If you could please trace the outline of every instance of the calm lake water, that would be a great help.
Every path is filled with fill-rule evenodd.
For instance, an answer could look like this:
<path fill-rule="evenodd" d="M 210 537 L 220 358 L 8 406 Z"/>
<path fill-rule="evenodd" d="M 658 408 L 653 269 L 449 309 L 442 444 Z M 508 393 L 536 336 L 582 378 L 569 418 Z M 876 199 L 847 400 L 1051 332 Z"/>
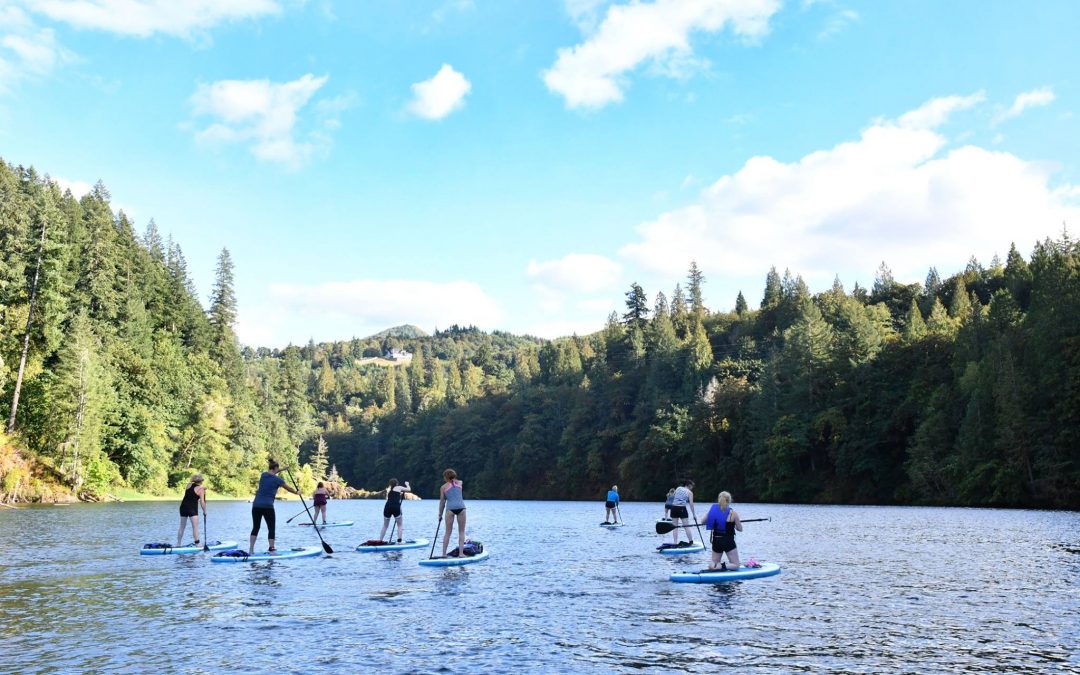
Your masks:
<path fill-rule="evenodd" d="M 601 529 L 603 503 L 472 501 L 468 502 L 469 534 L 491 550 L 490 561 L 460 568 L 424 568 L 416 565 L 428 550 L 380 554 L 356 554 L 355 544 L 378 535 L 381 501 L 330 502 L 330 519 L 355 519 L 356 527 L 326 530 L 334 556 L 271 563 L 214 565 L 202 555 L 151 557 L 137 555 L 142 543 L 175 538 L 178 505 L 168 502 L 0 509 L 0 672 L 49 673 L 81 671 L 118 673 L 331 672 L 343 668 L 378 668 L 384 672 L 809 672 L 813 673 L 956 672 L 1080 672 L 1080 553 L 1080 514 L 1030 511 L 736 504 L 743 518 L 772 517 L 772 522 L 747 524 L 738 539 L 741 554 L 782 565 L 780 576 L 718 586 L 670 583 L 669 573 L 704 568 L 708 554 L 669 557 L 657 554 L 654 523 L 663 508 L 655 504 L 623 504 L 627 528 Z M 209 538 L 245 540 L 251 524 L 246 502 L 210 502 Z M 283 523 L 301 508 L 293 501 L 278 504 L 278 548 L 319 543 L 311 529 Z M 406 536 L 433 537 L 436 501 L 406 503 Z"/>

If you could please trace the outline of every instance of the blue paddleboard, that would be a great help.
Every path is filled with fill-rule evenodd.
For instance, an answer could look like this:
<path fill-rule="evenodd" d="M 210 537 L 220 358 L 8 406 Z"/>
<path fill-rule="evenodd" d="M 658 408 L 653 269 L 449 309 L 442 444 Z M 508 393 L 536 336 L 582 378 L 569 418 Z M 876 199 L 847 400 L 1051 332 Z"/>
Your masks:
<path fill-rule="evenodd" d="M 246 562 L 273 561 L 318 556 L 323 552 L 322 547 L 311 546 L 309 547 L 297 547 L 290 549 L 281 549 L 272 553 L 267 551 L 257 552 L 247 556 L 232 556 L 223 554 L 228 552 L 219 553 L 211 557 L 212 562 L 218 563 L 233 562 Z"/>
<path fill-rule="evenodd" d="M 690 546 L 659 549 L 658 552 L 665 555 L 677 555 L 697 553 L 703 552 L 705 549 L 703 544 L 699 543 L 695 543 L 694 545 Z"/>
<path fill-rule="evenodd" d="M 179 547 L 156 548 L 145 548 L 148 544 L 139 550 L 141 555 L 161 555 L 184 554 L 192 554 L 204 552 L 201 544 L 197 546 L 192 545 Z M 237 545 L 237 541 L 228 541 L 224 542 L 214 541 L 207 544 L 208 548 L 212 551 L 217 551 L 235 548 Z"/>
<path fill-rule="evenodd" d="M 422 566 L 440 567 L 451 566 L 458 566 L 471 564 L 486 561 L 490 553 L 486 550 L 481 553 L 473 556 L 450 557 L 426 559 L 420 560 L 418 564 Z"/>
<path fill-rule="evenodd" d="M 722 583 L 731 581 L 746 580 L 776 575 L 780 574 L 781 569 L 778 565 L 771 563 L 764 563 L 758 568 L 741 568 L 729 571 L 707 570 L 691 573 L 675 573 L 670 575 L 670 580 L 674 582 L 687 583 Z"/>
<path fill-rule="evenodd" d="M 424 538 L 415 540 L 407 540 L 401 543 L 390 543 L 378 545 L 358 545 L 355 550 L 364 553 L 374 552 L 397 551 L 420 548 L 424 548 L 429 544 L 429 540 Z"/>

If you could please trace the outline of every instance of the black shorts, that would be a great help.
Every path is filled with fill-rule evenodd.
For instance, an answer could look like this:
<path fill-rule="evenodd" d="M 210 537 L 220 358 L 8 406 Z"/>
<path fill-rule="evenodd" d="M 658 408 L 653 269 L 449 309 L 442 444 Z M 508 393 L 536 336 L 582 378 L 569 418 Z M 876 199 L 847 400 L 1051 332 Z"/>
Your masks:
<path fill-rule="evenodd" d="M 194 517 L 198 517 L 198 509 L 197 507 L 193 510 L 190 511 L 182 507 L 180 509 L 180 518 Z"/>
<path fill-rule="evenodd" d="M 670 515 L 671 519 L 688 518 L 689 516 L 686 506 L 671 505 L 670 510 Z"/>
<path fill-rule="evenodd" d="M 400 503 L 395 505 L 385 504 L 383 511 L 383 517 L 386 518 L 394 517 L 397 518 L 402 516 Z"/>
<path fill-rule="evenodd" d="M 611 509 L 616 508 L 617 504 L 616 502 L 610 501 L 606 501 L 605 505 L 607 509 Z"/>
<path fill-rule="evenodd" d="M 736 549 L 735 539 L 733 535 L 721 534 L 714 534 L 712 538 L 712 551 L 716 553 L 728 553 Z"/>

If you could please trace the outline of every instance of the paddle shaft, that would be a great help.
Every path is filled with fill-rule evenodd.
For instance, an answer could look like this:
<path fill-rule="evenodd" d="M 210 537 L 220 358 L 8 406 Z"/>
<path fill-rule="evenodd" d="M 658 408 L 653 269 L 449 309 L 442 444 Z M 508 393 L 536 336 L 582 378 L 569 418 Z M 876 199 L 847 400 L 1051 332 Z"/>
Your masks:
<path fill-rule="evenodd" d="M 305 509 L 291 517 L 285 522 L 290 524 L 292 520 L 305 513 L 306 509 Z"/>
<path fill-rule="evenodd" d="M 205 509 L 203 512 L 203 530 L 202 534 L 203 538 L 203 551 L 207 552 L 211 551 L 208 545 L 208 534 L 207 519 Z"/>
<path fill-rule="evenodd" d="M 324 550 L 328 554 L 333 554 L 333 549 L 324 540 L 315 520 L 314 515 L 307 506 L 295 477 L 289 469 L 284 469 L 289 475 L 305 510 L 307 512 L 312 525 L 318 536 Z"/>
<path fill-rule="evenodd" d="M 619 522 L 625 524 L 621 516 L 621 511 L 619 507 L 619 504 L 617 502 L 616 506 L 617 522 Z"/>
<path fill-rule="evenodd" d="M 677 526 L 670 522 L 658 522 L 656 525 L 656 530 L 657 534 L 667 534 L 681 526 Z M 755 519 L 744 519 L 740 521 L 741 523 L 760 522 L 766 522 L 771 521 L 771 518 L 759 518 Z M 701 524 L 696 522 L 692 524 L 696 526 Z"/>
<path fill-rule="evenodd" d="M 436 544 L 438 535 L 441 525 L 443 518 L 442 514 L 440 514 L 438 519 L 436 531 L 432 541 L 432 546 L 431 551 L 429 554 L 429 560 L 434 558 L 433 554 Z"/>

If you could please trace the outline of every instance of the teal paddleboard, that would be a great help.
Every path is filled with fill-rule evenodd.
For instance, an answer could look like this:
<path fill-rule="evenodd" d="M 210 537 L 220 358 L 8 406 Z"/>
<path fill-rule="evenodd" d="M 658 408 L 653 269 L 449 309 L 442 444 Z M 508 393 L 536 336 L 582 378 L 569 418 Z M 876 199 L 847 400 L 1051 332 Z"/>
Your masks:
<path fill-rule="evenodd" d="M 354 525 L 354 521 L 349 520 L 347 521 L 333 521 L 323 524 L 318 524 L 317 527 L 321 529 L 336 527 L 350 527 Z M 310 522 L 302 522 L 297 524 L 302 527 L 306 526 L 311 527 L 312 526 Z"/>
<path fill-rule="evenodd" d="M 415 540 L 408 540 L 401 543 L 391 543 L 376 545 L 358 545 L 355 550 L 362 553 L 376 552 L 397 551 L 420 548 L 424 548 L 429 544 L 429 540 L 424 538 Z"/>
<path fill-rule="evenodd" d="M 741 568 L 727 571 L 713 570 L 703 570 L 692 573 L 675 573 L 670 575 L 670 581 L 684 583 L 721 583 L 766 577 L 780 574 L 781 569 L 778 565 L 771 563 L 763 563 L 760 567 L 752 568 Z"/>
<path fill-rule="evenodd" d="M 281 549 L 272 553 L 267 551 L 259 552 L 248 555 L 231 555 L 235 551 L 227 551 L 214 555 L 211 559 L 214 563 L 242 562 L 275 561 L 317 556 L 323 552 L 321 547 L 311 546 L 309 547 L 297 547 L 290 549 Z"/>
<path fill-rule="evenodd" d="M 418 564 L 422 566 L 438 567 L 455 566 L 459 566 L 482 562 L 488 559 L 490 553 L 486 550 L 474 556 L 435 558 L 420 560 Z"/>
<path fill-rule="evenodd" d="M 146 544 L 140 551 L 140 555 L 161 555 L 184 554 L 191 554 L 200 553 L 204 550 L 202 545 L 188 545 L 180 547 L 162 546 L 158 544 Z M 212 551 L 220 551 L 234 548 L 238 545 L 236 541 L 228 541 L 224 542 L 214 541 L 207 544 L 208 548 Z"/>

